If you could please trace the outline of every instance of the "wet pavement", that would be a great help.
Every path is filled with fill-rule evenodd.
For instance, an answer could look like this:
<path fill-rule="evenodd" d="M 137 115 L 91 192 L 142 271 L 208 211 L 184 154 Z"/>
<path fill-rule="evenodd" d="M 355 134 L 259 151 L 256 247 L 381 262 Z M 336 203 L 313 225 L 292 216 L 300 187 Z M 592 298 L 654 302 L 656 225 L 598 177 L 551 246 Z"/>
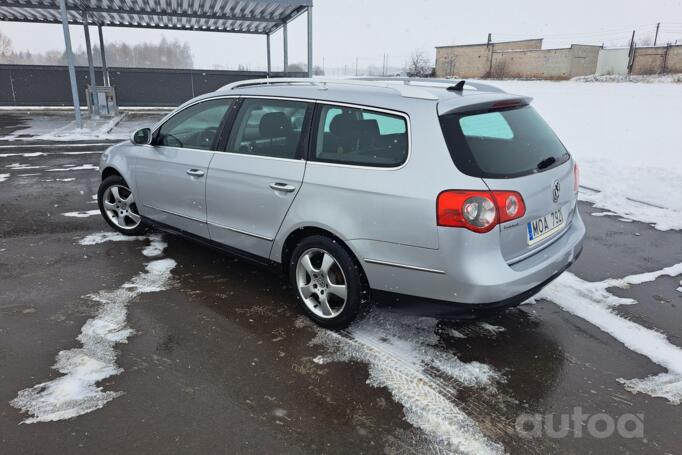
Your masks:
<path fill-rule="evenodd" d="M 85 322 L 97 314 L 98 306 L 86 295 L 118 287 L 143 271 L 150 260 L 141 253 L 149 240 L 121 241 L 82 245 L 77 242 L 89 234 L 110 230 L 100 216 L 67 216 L 63 213 L 92 211 L 100 175 L 85 165 L 96 165 L 105 145 L 73 147 L 71 143 L 37 144 L 0 141 L 0 174 L 10 174 L 0 185 L 0 445 L 2 453 L 438 453 L 466 451 L 483 444 L 474 452 L 545 453 L 620 453 L 681 454 L 682 405 L 671 404 L 667 399 L 629 391 L 618 379 L 644 378 L 667 371 L 594 325 L 545 299 L 511 310 L 484 321 L 437 321 L 373 310 L 366 320 L 338 334 L 318 329 L 301 316 L 282 277 L 212 249 L 166 234 L 163 257 L 175 260 L 170 289 L 140 295 L 128 305 L 127 324 L 135 333 L 117 347 L 120 372 L 97 384 L 107 391 L 124 392 L 99 409 L 64 421 L 19 424 L 29 416 L 9 404 L 19 391 L 62 375 L 51 367 L 58 352 L 80 346 L 77 338 Z M 682 262 L 682 232 L 660 232 L 644 224 L 590 215 L 597 210 L 582 202 L 579 207 L 589 231 L 582 256 L 569 272 L 591 282 L 657 270 Z M 617 307 L 614 312 L 628 320 L 663 333 L 671 344 L 682 348 L 682 306 L 681 277 L 663 276 L 651 282 L 610 290 L 614 296 L 633 298 L 639 303 Z M 585 416 L 605 414 L 615 420 L 624 415 L 640 415 L 644 435 L 596 437 L 582 424 L 560 438 L 547 432 L 527 438 L 515 428 L 520 415 L 573 415 L 578 407 Z M 31 117 L 0 113 L 1 134 L 8 134 Z"/>

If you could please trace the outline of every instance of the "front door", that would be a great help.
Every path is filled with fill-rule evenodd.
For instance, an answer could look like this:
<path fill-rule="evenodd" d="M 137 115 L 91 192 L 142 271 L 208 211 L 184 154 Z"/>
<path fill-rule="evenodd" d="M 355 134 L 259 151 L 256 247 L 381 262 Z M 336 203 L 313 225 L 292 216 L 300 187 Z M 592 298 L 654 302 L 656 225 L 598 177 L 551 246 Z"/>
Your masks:
<path fill-rule="evenodd" d="M 209 168 L 206 191 L 208 227 L 213 240 L 258 256 L 269 257 L 271 246 L 286 214 L 301 186 L 305 169 L 303 156 L 308 126 L 312 111 L 312 104 L 306 102 L 257 98 L 244 99 L 235 120 L 224 152 L 217 151 Z"/>
<path fill-rule="evenodd" d="M 205 101 L 190 106 L 170 117 L 156 132 L 151 146 L 142 146 L 136 155 L 134 172 L 139 201 L 138 207 L 142 215 L 186 232 L 208 238 L 209 234 L 206 224 L 206 206 L 205 195 L 206 177 L 222 122 L 233 99 L 224 98 Z"/>

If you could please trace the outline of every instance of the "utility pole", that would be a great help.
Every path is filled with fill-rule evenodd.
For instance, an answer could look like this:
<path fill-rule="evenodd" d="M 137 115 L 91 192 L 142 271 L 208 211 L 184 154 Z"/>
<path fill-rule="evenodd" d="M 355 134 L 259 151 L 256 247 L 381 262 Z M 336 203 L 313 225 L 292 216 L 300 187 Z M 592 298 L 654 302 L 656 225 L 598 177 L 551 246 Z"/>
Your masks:
<path fill-rule="evenodd" d="M 627 70 L 628 68 L 628 74 L 631 74 L 632 70 L 632 67 L 634 63 L 634 59 L 635 49 L 634 50 L 635 42 L 635 30 L 633 30 L 631 39 L 628 57 L 629 57 Z"/>
<path fill-rule="evenodd" d="M 656 46 L 657 42 L 657 40 L 659 33 L 660 23 L 661 22 L 657 23 L 656 28 L 655 36 L 653 45 Z"/>
<path fill-rule="evenodd" d="M 486 46 L 489 47 L 492 41 L 492 34 L 490 33 L 488 33 L 487 42 Z"/>

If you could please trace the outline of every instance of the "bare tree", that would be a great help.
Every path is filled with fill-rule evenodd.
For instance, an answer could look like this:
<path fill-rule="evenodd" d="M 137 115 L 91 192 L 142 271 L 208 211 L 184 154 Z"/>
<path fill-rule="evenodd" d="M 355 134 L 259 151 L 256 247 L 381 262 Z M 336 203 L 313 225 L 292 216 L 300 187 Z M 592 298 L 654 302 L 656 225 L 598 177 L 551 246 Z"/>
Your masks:
<path fill-rule="evenodd" d="M 638 46 L 644 46 L 642 47 L 648 46 L 652 46 L 653 44 L 653 38 L 650 36 L 646 36 L 640 38 L 636 40 Z"/>
<path fill-rule="evenodd" d="M 303 63 L 292 63 L 290 64 L 289 64 L 286 70 L 288 72 L 306 72 L 307 65 Z"/>
<path fill-rule="evenodd" d="M 433 71 L 433 68 L 430 60 L 423 51 L 419 50 L 415 50 L 411 55 L 409 59 L 406 64 L 406 71 L 410 77 L 427 77 L 431 75 Z"/>
<path fill-rule="evenodd" d="M 12 53 L 12 42 L 10 38 L 5 35 L 1 32 L 0 33 L 0 57 L 4 58 Z"/>

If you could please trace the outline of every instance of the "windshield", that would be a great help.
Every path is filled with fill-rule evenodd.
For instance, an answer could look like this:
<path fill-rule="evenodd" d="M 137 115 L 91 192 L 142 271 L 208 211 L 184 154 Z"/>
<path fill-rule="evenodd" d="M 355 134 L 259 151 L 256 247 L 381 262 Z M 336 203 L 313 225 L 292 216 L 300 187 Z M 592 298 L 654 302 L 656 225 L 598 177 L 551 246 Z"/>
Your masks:
<path fill-rule="evenodd" d="M 458 169 L 465 174 L 477 177 L 500 178 L 516 177 L 544 170 L 560 165 L 569 159 L 569 155 L 565 148 L 551 128 L 531 106 L 523 105 L 513 108 L 448 114 L 441 116 L 441 127 L 453 160 Z"/>

